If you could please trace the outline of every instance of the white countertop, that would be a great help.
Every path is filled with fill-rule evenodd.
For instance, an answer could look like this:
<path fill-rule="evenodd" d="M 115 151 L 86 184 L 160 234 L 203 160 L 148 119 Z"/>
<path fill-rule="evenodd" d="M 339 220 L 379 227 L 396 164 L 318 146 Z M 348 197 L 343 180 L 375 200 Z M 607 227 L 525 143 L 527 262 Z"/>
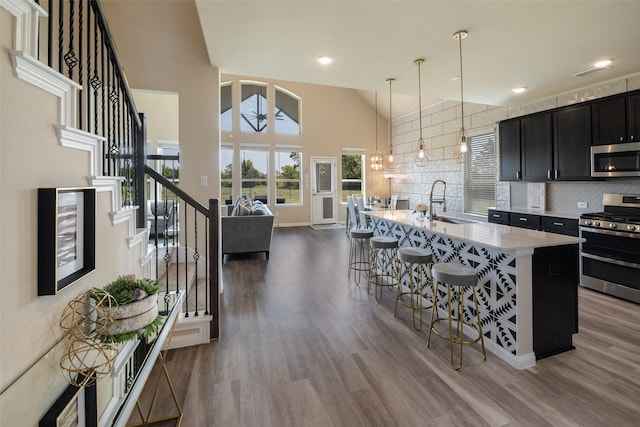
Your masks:
<path fill-rule="evenodd" d="M 467 224 L 453 224 L 439 221 L 419 220 L 412 210 L 387 210 L 385 211 L 368 211 L 364 214 L 374 217 L 382 218 L 386 220 L 423 229 L 428 232 L 444 235 L 459 240 L 507 251 L 576 244 L 585 241 L 581 238 L 521 228 L 498 224 L 482 222 L 475 222 Z"/>

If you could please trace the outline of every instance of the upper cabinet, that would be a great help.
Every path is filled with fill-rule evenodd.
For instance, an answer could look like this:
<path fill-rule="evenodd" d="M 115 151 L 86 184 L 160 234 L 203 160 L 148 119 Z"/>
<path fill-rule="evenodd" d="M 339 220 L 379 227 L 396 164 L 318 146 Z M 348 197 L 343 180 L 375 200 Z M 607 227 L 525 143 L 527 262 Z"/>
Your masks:
<path fill-rule="evenodd" d="M 628 142 L 635 142 L 640 141 L 640 91 L 637 91 L 627 97 L 627 126 Z"/>
<path fill-rule="evenodd" d="M 521 158 L 522 174 L 522 179 L 529 181 L 543 181 L 554 178 L 551 171 L 552 167 L 553 156 L 552 124 L 551 113 L 547 112 L 521 118 L 520 124 L 521 128 L 521 140 L 522 154 Z"/>
<path fill-rule="evenodd" d="M 626 142 L 626 97 L 623 95 L 616 95 L 592 102 L 592 122 L 593 136 L 592 145 L 603 145 Z"/>
<path fill-rule="evenodd" d="M 591 163 L 590 146 L 595 145 L 604 145 L 640 141 L 640 90 L 630 92 L 520 117 L 502 121 L 499 126 L 500 144 L 500 181 L 524 180 L 529 181 L 574 180 L 591 180 L 590 171 Z"/>
<path fill-rule="evenodd" d="M 520 164 L 521 160 L 520 133 L 520 119 L 512 119 L 501 122 L 499 126 L 499 139 L 500 161 L 500 181 L 513 181 L 521 179 L 521 168 Z"/>
<path fill-rule="evenodd" d="M 553 157 L 554 161 L 553 180 L 590 180 L 590 174 L 591 123 L 590 118 L 591 110 L 589 105 L 578 105 L 557 110 L 553 112 L 554 153 Z"/>

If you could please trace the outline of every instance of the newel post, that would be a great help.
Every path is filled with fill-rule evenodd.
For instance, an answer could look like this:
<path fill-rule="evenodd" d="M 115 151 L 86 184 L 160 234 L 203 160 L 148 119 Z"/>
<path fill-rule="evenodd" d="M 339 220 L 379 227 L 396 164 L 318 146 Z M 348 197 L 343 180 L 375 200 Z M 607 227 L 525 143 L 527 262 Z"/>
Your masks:
<path fill-rule="evenodd" d="M 220 220 L 219 199 L 210 199 L 209 202 L 209 251 L 209 265 L 211 314 L 213 318 L 210 327 L 210 339 L 218 339 L 220 334 L 220 302 L 219 293 L 220 285 L 220 268 L 221 264 L 220 253 Z"/>
<path fill-rule="evenodd" d="M 144 228 L 147 226 L 146 221 L 147 214 L 146 209 L 146 175 L 145 171 L 146 155 L 147 125 L 146 117 L 144 113 L 138 113 L 141 124 L 136 130 L 134 153 L 134 178 L 135 182 L 134 187 L 135 191 L 134 198 L 134 204 L 139 206 L 136 216 L 137 228 Z"/>

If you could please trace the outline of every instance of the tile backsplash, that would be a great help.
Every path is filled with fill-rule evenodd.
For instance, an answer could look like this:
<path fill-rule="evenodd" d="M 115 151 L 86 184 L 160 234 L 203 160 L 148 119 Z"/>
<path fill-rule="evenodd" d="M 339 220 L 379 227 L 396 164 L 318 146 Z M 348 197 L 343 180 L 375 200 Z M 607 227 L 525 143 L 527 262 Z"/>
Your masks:
<path fill-rule="evenodd" d="M 563 212 L 595 212 L 602 211 L 603 207 L 602 202 L 602 197 L 604 193 L 619 193 L 640 194 L 640 179 L 617 179 L 613 180 L 592 182 L 555 182 L 547 183 L 546 188 L 546 209 L 549 210 Z M 517 182 L 512 182 L 510 185 L 510 193 L 511 208 L 526 208 L 527 202 L 527 183 Z M 588 204 L 586 209 L 577 209 L 577 202 L 585 202 Z"/>

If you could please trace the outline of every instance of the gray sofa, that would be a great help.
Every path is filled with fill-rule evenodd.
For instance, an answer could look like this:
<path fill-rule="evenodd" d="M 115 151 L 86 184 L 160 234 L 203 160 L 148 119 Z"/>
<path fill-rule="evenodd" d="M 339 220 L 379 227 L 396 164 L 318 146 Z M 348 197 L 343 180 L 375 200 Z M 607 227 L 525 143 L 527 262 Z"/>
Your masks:
<path fill-rule="evenodd" d="M 242 215 L 237 215 L 232 206 L 228 206 L 230 210 L 229 215 L 221 217 L 222 239 L 222 255 L 240 253 L 251 253 L 264 252 L 267 260 L 269 258 L 269 254 L 274 222 L 274 217 L 270 210 L 262 204 L 258 209 L 255 204 L 252 210 L 252 214 Z"/>

